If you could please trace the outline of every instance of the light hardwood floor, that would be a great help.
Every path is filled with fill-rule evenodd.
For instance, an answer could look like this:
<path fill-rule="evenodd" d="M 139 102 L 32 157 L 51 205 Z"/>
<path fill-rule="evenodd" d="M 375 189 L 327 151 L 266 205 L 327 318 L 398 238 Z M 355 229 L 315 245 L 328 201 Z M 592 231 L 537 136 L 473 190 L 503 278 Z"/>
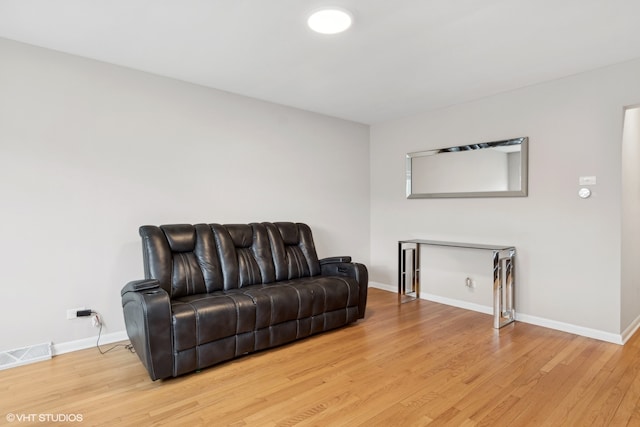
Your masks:
<path fill-rule="evenodd" d="M 23 426 L 30 422 L 6 422 L 8 415 L 77 414 L 83 419 L 66 425 L 292 426 L 297 425 L 338 426 L 418 426 L 422 425 L 473 426 L 617 426 L 640 425 L 640 334 L 636 334 L 624 347 L 521 323 L 494 331 L 491 316 L 425 301 L 417 301 L 399 305 L 395 294 L 371 288 L 366 319 L 350 326 L 236 360 L 175 379 L 151 382 L 137 356 L 121 347 L 102 356 L 95 348 L 58 356 L 54 359 L 0 372 L 0 424 Z M 45 425 L 35 418 L 33 425 Z"/>

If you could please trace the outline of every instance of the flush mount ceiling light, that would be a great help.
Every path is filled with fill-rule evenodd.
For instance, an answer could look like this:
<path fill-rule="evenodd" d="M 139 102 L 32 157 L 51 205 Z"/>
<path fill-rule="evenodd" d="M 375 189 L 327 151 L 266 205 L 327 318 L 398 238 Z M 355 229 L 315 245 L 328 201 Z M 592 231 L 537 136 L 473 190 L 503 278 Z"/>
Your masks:
<path fill-rule="evenodd" d="M 352 17 L 350 13 L 344 10 L 335 8 L 327 8 L 315 12 L 308 18 L 307 23 L 310 28 L 314 31 L 323 34 L 336 34 L 347 30 L 352 25 Z"/>

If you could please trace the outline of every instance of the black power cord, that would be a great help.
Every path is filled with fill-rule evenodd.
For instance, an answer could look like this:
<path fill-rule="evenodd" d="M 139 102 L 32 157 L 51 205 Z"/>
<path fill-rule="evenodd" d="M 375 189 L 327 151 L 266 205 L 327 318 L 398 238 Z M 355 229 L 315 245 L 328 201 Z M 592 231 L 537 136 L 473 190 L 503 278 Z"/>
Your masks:
<path fill-rule="evenodd" d="M 91 315 L 95 316 L 95 318 L 99 326 L 99 332 L 98 337 L 96 343 L 96 347 L 100 353 L 103 355 L 119 347 L 123 347 L 128 350 L 132 353 L 136 353 L 131 343 L 127 344 L 117 344 L 103 351 L 99 344 L 100 339 L 103 328 L 103 323 L 100 314 L 94 310 L 90 311 Z"/>

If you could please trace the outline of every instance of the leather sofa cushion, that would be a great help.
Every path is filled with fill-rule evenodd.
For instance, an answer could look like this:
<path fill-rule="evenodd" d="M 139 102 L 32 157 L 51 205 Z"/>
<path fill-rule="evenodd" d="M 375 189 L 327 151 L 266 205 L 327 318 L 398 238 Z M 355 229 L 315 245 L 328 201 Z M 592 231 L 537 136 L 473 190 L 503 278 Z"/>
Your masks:
<path fill-rule="evenodd" d="M 348 277 L 337 277 L 317 276 L 261 285 L 253 285 L 234 290 L 182 297 L 172 301 L 172 323 L 175 351 L 181 351 L 228 337 L 265 329 L 293 321 L 321 316 L 325 313 L 357 306 L 359 288 L 356 279 Z"/>
<path fill-rule="evenodd" d="M 255 326 L 256 310 L 255 304 L 251 298 L 241 293 L 223 293 L 219 292 L 212 294 L 203 294 L 190 296 L 172 301 L 172 324 L 174 339 L 174 348 L 179 351 L 190 348 L 223 338 L 253 331 Z"/>

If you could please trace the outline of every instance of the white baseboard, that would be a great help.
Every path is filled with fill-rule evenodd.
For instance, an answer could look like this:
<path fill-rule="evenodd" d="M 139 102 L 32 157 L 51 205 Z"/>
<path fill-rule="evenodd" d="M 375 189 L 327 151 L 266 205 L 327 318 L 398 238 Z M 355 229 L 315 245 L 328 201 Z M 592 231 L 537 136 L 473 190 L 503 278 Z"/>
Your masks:
<path fill-rule="evenodd" d="M 616 334 L 556 321 L 516 312 L 516 320 L 522 322 L 604 341 L 622 345 L 640 328 L 640 316 L 621 334 Z M 431 301 L 487 314 L 493 314 L 492 307 L 485 306 L 430 294 L 422 294 L 420 298 Z M 94 347 L 95 348 L 98 336 L 63 343 L 53 344 L 52 350 L 53 356 Z M 105 334 L 100 337 L 100 345 L 129 340 L 125 330 L 113 333 Z M 369 287 L 395 293 L 398 291 L 396 286 L 370 281 Z"/>
<path fill-rule="evenodd" d="M 452 306 L 482 313 L 487 314 L 493 315 L 493 308 L 489 306 L 486 306 L 474 303 L 443 297 L 432 294 L 421 294 L 421 299 L 429 300 L 430 301 Z"/>
<path fill-rule="evenodd" d="M 52 345 L 53 356 L 62 354 L 94 347 L 96 347 L 98 336 L 96 336 L 73 341 L 55 344 Z M 120 341 L 129 340 L 125 330 L 117 332 L 101 335 L 99 342 L 100 346 Z"/>
<path fill-rule="evenodd" d="M 621 336 L 622 338 L 623 343 L 626 343 L 634 334 L 640 327 L 640 316 L 638 316 L 623 332 Z"/>
<path fill-rule="evenodd" d="M 397 286 L 394 286 L 385 284 L 378 282 L 369 281 L 368 283 L 368 287 L 370 287 L 387 291 L 396 293 L 398 290 Z"/>
<path fill-rule="evenodd" d="M 599 330 L 566 323 L 547 319 L 516 312 L 516 320 L 522 322 L 557 330 L 578 335 L 616 344 L 621 345 L 625 342 L 620 334 L 616 334 Z"/>
<path fill-rule="evenodd" d="M 492 307 L 449 298 L 427 293 L 422 293 L 420 297 L 422 299 L 457 307 L 488 314 L 493 314 L 493 310 Z M 395 293 L 397 292 L 397 288 L 393 286 L 377 282 L 369 282 L 369 287 L 375 288 Z"/>
<path fill-rule="evenodd" d="M 521 313 L 516 311 L 516 321 L 518 321 L 582 336 L 612 343 L 622 345 L 627 341 L 640 326 L 640 316 L 621 334 L 616 334 L 566 323 Z M 485 306 L 430 294 L 421 294 L 421 299 L 423 299 L 456 307 L 489 314 L 493 313 L 492 307 Z M 390 285 L 371 281 L 368 286 L 374 288 L 396 293 L 397 287 Z"/>

